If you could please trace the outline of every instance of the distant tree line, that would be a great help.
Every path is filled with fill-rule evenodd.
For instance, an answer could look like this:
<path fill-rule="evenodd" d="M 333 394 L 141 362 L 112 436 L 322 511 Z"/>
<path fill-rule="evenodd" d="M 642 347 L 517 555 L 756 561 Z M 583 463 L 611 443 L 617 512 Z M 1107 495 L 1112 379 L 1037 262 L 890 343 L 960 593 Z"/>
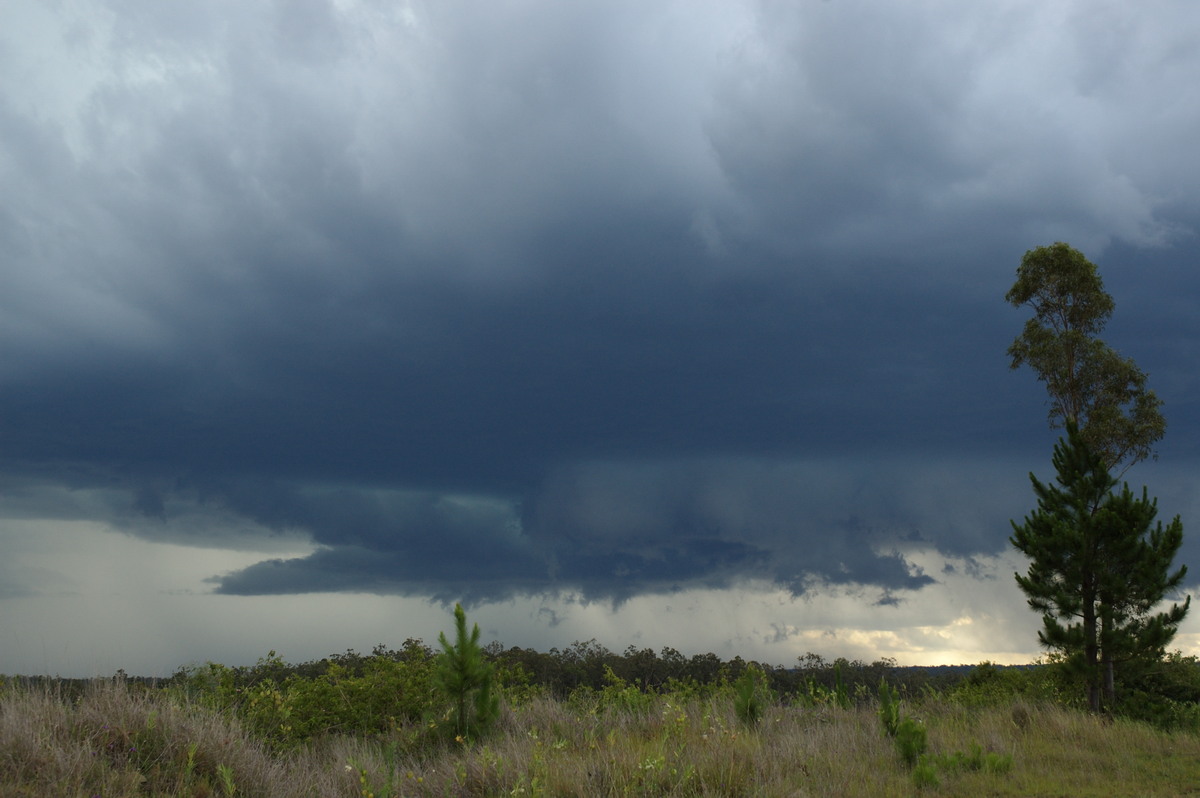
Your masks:
<path fill-rule="evenodd" d="M 966 678 L 973 666 L 928 667 L 900 667 L 894 659 L 884 658 L 869 662 L 839 658 L 828 660 L 815 653 L 804 654 L 792 665 L 778 665 L 735 657 L 727 660 L 711 653 L 687 656 L 668 646 L 657 651 L 630 645 L 619 655 L 593 639 L 542 652 L 531 648 L 507 647 L 495 640 L 482 648 L 486 659 L 493 665 L 502 683 L 540 688 L 556 698 L 565 698 L 580 688 L 602 691 L 613 677 L 646 693 L 669 692 L 683 687 L 712 688 L 732 683 L 750 668 L 762 672 L 770 689 L 782 697 L 804 694 L 815 689 L 833 691 L 840 684 L 850 695 L 873 696 L 882 678 L 913 694 L 928 689 L 942 690 L 952 687 Z M 334 670 L 351 677 L 362 677 L 377 659 L 418 664 L 431 663 L 438 653 L 420 639 L 408 638 L 398 650 L 380 644 L 368 655 L 353 650 L 312 661 L 290 665 L 272 654 L 254 665 L 227 668 L 237 683 L 247 688 L 268 680 L 281 684 L 290 677 L 315 680 Z M 181 668 L 174 678 L 185 679 L 190 670 Z"/>

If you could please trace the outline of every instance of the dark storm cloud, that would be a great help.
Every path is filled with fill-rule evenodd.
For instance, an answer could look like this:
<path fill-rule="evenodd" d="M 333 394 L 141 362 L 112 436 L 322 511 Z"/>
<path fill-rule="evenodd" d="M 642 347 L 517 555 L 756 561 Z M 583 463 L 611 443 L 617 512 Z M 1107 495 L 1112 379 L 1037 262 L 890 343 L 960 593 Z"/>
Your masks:
<path fill-rule="evenodd" d="M 887 542 L 889 536 L 866 528 L 855 518 L 836 520 L 823 531 L 797 519 L 794 507 L 749 506 L 764 487 L 738 485 L 737 467 L 711 468 L 699 476 L 694 465 L 678 468 L 603 467 L 545 484 L 532 512 L 521 520 L 504 503 L 426 495 L 378 499 L 336 490 L 315 500 L 311 493 L 282 505 L 271 493 L 265 501 L 256 496 L 247 504 L 271 505 L 265 513 L 244 510 L 261 522 L 286 512 L 312 531 L 315 542 L 328 546 L 305 558 L 268 561 L 218 580 L 221 593 L 267 593 L 336 590 L 392 592 L 469 600 L 506 598 L 516 593 L 579 592 L 584 598 L 621 600 L 645 592 L 669 592 L 695 586 L 726 587 L 746 578 L 778 582 L 798 594 L 806 591 L 813 575 L 828 583 L 854 583 L 914 588 L 930 582 L 895 551 L 873 552 L 872 544 Z M 797 540 L 822 539 L 819 550 L 805 555 L 795 553 Z"/>
<path fill-rule="evenodd" d="M 873 585 L 893 589 L 913 589 L 932 582 L 896 548 L 915 543 L 935 546 L 948 554 L 996 550 L 995 530 L 1007 521 L 1003 514 L 1028 487 L 1014 464 L 993 468 L 985 477 L 993 496 L 965 490 L 972 478 L 886 462 L 866 469 L 832 459 L 806 464 L 756 459 L 592 463 L 557 469 L 524 496 L 524 511 L 505 501 L 439 495 L 309 489 L 290 496 L 264 486 L 252 486 L 231 505 L 264 526 L 305 526 L 324 549 L 304 558 L 263 563 L 219 581 L 219 590 L 232 593 L 289 592 L 323 589 L 366 590 L 493 600 L 524 592 L 577 592 L 587 599 L 623 599 L 645 592 L 671 592 L 689 587 L 727 587 L 748 579 L 778 584 L 797 594 L 832 585 Z M 937 498 L 928 496 L 930 484 L 940 487 Z"/>
<path fill-rule="evenodd" d="M 1196 60 L 1183 46 L 1195 12 L 1162 5 L 1162 18 L 1102 8 L 1103 20 L 1132 26 L 1128 40 L 1097 37 L 1087 14 L 1019 5 L 970 11 L 953 4 L 706 4 L 698 10 L 626 4 L 338 5 L 311 0 L 300 4 L 102 5 L 51 40 L 68 55 L 0 96 L 0 246 L 7 254 L 0 334 L 0 460 L 26 504 L 52 517 L 95 517 L 152 540 L 303 535 L 319 548 L 306 558 L 266 561 L 215 581 L 225 594 L 362 591 L 483 598 L 561 590 L 604 599 L 761 579 L 800 593 L 822 583 L 913 590 L 931 581 L 905 558 L 905 546 L 927 545 L 954 556 L 996 552 L 1027 503 L 1025 473 L 1049 451 L 1038 384 L 1007 372 L 1003 351 L 1023 318 L 1000 301 L 1024 249 L 1064 237 L 1100 261 L 1123 313 L 1162 305 L 1162 323 L 1117 327 L 1168 403 L 1172 439 L 1193 439 L 1195 319 L 1184 301 L 1194 290 L 1195 196 Z"/>

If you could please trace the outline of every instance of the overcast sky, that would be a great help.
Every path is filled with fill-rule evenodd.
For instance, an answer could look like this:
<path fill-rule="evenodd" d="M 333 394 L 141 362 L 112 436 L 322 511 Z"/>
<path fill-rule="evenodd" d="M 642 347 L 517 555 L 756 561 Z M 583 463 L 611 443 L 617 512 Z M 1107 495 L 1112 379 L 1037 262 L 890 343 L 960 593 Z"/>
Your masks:
<path fill-rule="evenodd" d="M 1026 249 L 1065 240 L 1095 260 L 1118 307 L 1104 338 L 1146 370 L 1169 419 L 1159 458 L 1126 474 L 1185 522 L 1184 561 L 1200 576 L 1200 379 L 1200 150 L 1200 6 L 1190 1 L 799 0 L 795 2 L 225 0 L 197 3 L 9 0 L 0 34 L 0 673 L 159 674 L 205 659 L 244 665 L 274 649 L 291 662 L 438 634 L 461 599 L 488 639 L 546 650 L 580 640 L 792 663 L 802 653 L 921 662 L 1030 661 L 1039 623 L 1014 584 L 1009 522 L 1033 508 L 1028 472 L 1052 477 L 1044 390 L 1030 372 L 1010 372 L 1004 351 L 1028 315 L 1002 300 Z M 1200 621 L 1188 620 L 1177 645 L 1198 652 Z"/>

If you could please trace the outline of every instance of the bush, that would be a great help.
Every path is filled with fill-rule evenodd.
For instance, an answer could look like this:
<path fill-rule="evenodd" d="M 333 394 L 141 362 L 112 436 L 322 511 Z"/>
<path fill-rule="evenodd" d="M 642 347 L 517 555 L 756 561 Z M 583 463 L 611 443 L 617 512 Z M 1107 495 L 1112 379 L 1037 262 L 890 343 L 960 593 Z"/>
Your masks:
<path fill-rule="evenodd" d="M 1140 691 L 1129 691 L 1121 697 L 1115 709 L 1116 714 L 1129 719 L 1145 722 L 1164 731 L 1177 731 L 1200 732 L 1200 704 L 1192 702 L 1182 702 L 1157 694 Z"/>
<path fill-rule="evenodd" d="M 895 743 L 901 758 L 907 766 L 911 768 L 915 766 L 922 754 L 927 752 L 927 733 L 923 723 L 911 717 L 905 717 L 899 723 L 895 737 Z"/>
<path fill-rule="evenodd" d="M 1200 732 L 1200 663 L 1196 658 L 1175 652 L 1157 660 L 1125 662 L 1117 671 L 1117 703 L 1112 709 L 1119 716 L 1149 723 L 1166 731 L 1182 730 Z"/>
<path fill-rule="evenodd" d="M 283 686 L 294 734 L 300 739 L 309 739 L 323 733 L 336 733 L 370 735 L 386 733 L 402 723 L 419 721 L 428 714 L 433 705 L 432 665 L 424 661 L 409 662 L 373 657 L 364 662 L 361 675 L 354 675 L 335 663 L 321 676 L 309 679 L 291 676 Z"/>
<path fill-rule="evenodd" d="M 853 704 L 843 674 L 844 660 L 838 659 L 832 666 L 833 682 L 831 687 L 820 684 L 814 677 L 808 677 L 804 684 L 804 693 L 799 697 L 802 702 L 813 706 L 834 705 L 844 709 L 849 709 Z M 866 687 L 860 683 L 856 687 L 856 691 Z"/>
<path fill-rule="evenodd" d="M 303 677 L 297 668 L 271 669 L 275 674 L 288 674 L 279 681 L 273 676 L 264 677 L 259 668 L 240 670 L 212 663 L 178 674 L 170 690 L 178 699 L 236 713 L 251 731 L 276 748 L 290 748 L 324 734 L 378 735 L 387 733 L 404 724 L 419 722 L 434 710 L 435 700 L 431 659 L 418 656 L 400 658 L 378 654 L 343 665 L 341 661 L 326 661 Z"/>
<path fill-rule="evenodd" d="M 739 721 L 748 726 L 756 726 L 761 719 L 766 703 L 762 694 L 763 690 L 763 673 L 753 668 L 749 668 L 742 673 L 735 683 L 734 708 Z"/>
<path fill-rule="evenodd" d="M 914 785 L 919 788 L 936 788 L 940 785 L 936 766 L 923 758 L 915 765 L 912 774 Z"/>
<path fill-rule="evenodd" d="M 914 768 L 927 749 L 927 734 L 924 725 L 914 718 L 901 716 L 899 708 L 899 693 L 881 680 L 879 687 L 879 707 L 878 714 L 886 734 L 894 739 L 897 750 L 903 762 L 910 768 Z"/>
<path fill-rule="evenodd" d="M 985 661 L 974 668 L 964 680 L 947 692 L 949 698 L 959 704 L 976 707 L 1007 705 L 1015 698 L 1023 698 L 1036 702 L 1068 703 L 1064 697 L 1079 695 L 1082 688 L 1077 684 L 1078 680 L 1060 663 L 1054 662 L 1037 664 L 1030 666 L 998 666 Z"/>
<path fill-rule="evenodd" d="M 896 737 L 900 722 L 899 705 L 899 695 L 898 691 L 888 686 L 886 682 L 881 680 L 879 687 L 879 715 L 885 731 L 890 737 Z"/>

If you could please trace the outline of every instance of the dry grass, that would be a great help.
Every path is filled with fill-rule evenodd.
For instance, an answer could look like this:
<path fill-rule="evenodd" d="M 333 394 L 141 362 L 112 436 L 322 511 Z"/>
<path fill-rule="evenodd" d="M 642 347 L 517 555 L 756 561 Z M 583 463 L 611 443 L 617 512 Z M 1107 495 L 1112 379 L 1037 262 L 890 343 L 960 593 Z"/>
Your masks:
<path fill-rule="evenodd" d="M 235 720 L 198 707 L 177 704 L 160 692 L 128 688 L 124 683 L 105 680 L 94 683 L 76 702 L 46 690 L 8 689 L 0 700 L 0 796 L 43 796 L 123 798 L 133 796 L 273 796 L 346 795 L 347 776 L 303 758 L 274 756 L 242 730 Z"/>
<path fill-rule="evenodd" d="M 582 707 L 544 698 L 506 712 L 493 735 L 478 743 L 422 744 L 406 749 L 402 741 L 420 738 L 403 728 L 391 740 L 328 737 L 290 754 L 275 753 L 245 732 L 235 718 L 179 701 L 162 692 L 101 680 L 76 701 L 42 690 L 7 690 L 0 700 L 0 798 L 49 795 L 76 798 L 259 796 L 338 798 L 342 796 L 637 796 L 910 796 L 919 792 L 872 709 L 770 707 L 756 729 L 738 724 L 729 699 L 681 703 L 668 697 L 653 700 L 642 713 L 603 707 Z M 1149 796 L 1200 795 L 1200 739 L 1186 734 L 1166 734 L 1136 723 L 1105 721 L 1064 709 L 1023 705 L 976 710 L 937 700 L 904 708 L 926 722 L 931 752 L 946 754 L 972 745 L 1013 757 L 1007 773 L 979 771 L 939 772 L 940 785 L 919 791 L 926 795 Z"/>
<path fill-rule="evenodd" d="M 540 700 L 506 717 L 502 731 L 484 743 L 402 758 L 392 766 L 393 784 L 405 796 L 480 796 L 503 795 L 586 796 L 670 795 L 675 796 L 910 796 L 918 792 L 872 708 L 773 708 L 755 731 L 738 725 L 729 705 L 693 703 L 681 707 L 665 701 L 658 712 L 644 717 L 570 714 L 559 702 Z M 939 786 L 919 791 L 924 795 L 1161 796 L 1200 794 L 1200 740 L 1190 735 L 1169 735 L 1135 723 L 1108 722 L 1065 709 L 1029 707 L 969 710 L 939 701 L 915 709 L 928 726 L 931 752 L 946 754 L 979 744 L 984 750 L 1013 757 L 1010 772 L 963 771 L 939 774 Z M 365 766 L 369 784 L 385 785 L 388 767 L 371 749 L 360 746 L 343 752 Z"/>

